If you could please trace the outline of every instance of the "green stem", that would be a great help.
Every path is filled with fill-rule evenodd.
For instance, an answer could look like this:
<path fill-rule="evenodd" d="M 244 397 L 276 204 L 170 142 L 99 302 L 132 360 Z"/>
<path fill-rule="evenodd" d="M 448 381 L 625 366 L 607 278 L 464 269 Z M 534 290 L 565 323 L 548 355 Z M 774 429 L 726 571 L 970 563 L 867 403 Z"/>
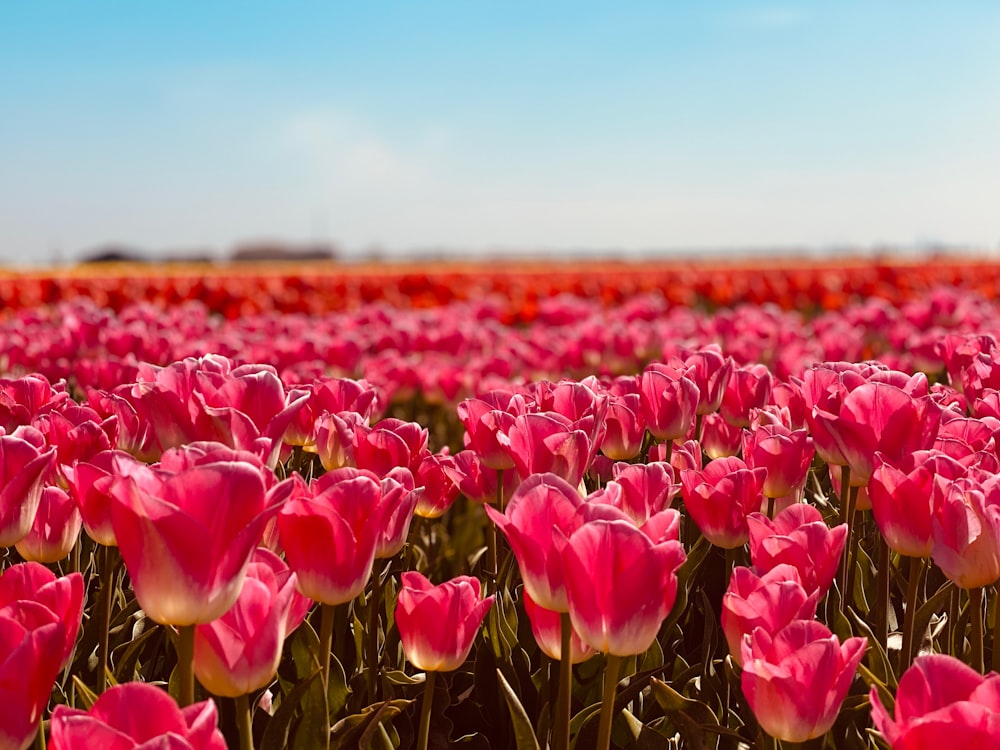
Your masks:
<path fill-rule="evenodd" d="M 774 516 L 774 502 L 775 498 L 769 496 L 767 499 L 767 509 L 766 513 L 768 518 L 773 520 Z"/>
<path fill-rule="evenodd" d="M 982 611 L 983 593 L 982 587 L 975 587 L 969 590 L 969 616 L 972 628 L 971 641 L 971 666 L 982 674 L 984 670 L 983 647 L 984 638 L 983 617 Z"/>
<path fill-rule="evenodd" d="M 109 657 L 109 636 L 114 584 L 118 561 L 117 548 L 105 546 L 100 549 L 100 562 L 101 566 L 100 575 L 101 584 L 100 617 L 98 656 L 97 693 L 102 694 L 106 688 Z"/>
<path fill-rule="evenodd" d="M 486 569 L 485 573 L 486 585 L 486 596 L 496 593 L 497 589 L 498 567 L 498 558 L 497 554 L 498 538 L 498 532 L 495 524 L 487 518 L 487 534 Z"/>
<path fill-rule="evenodd" d="M 331 656 L 334 626 L 336 615 L 337 605 L 327 604 L 321 604 L 321 616 L 319 640 L 319 655 L 321 670 L 321 681 L 324 698 L 324 736 L 325 747 L 329 747 L 330 729 L 329 684 L 330 660 Z"/>
<path fill-rule="evenodd" d="M 497 469 L 497 471 L 496 507 L 501 513 L 505 512 L 505 503 L 503 479 L 504 475 L 504 469 Z"/>
<path fill-rule="evenodd" d="M 554 731 L 554 750 L 568 750 L 569 742 L 571 707 L 572 674 L 571 661 L 571 642 L 572 628 L 568 612 L 560 613 L 561 635 L 560 668 Z"/>
<path fill-rule="evenodd" d="M 39 724 L 38 731 L 35 737 L 35 750 L 46 750 L 45 724 L 44 719 L 40 719 Z"/>
<path fill-rule="evenodd" d="M 849 487 L 846 513 L 847 533 L 847 540 L 842 560 L 844 571 L 844 589 L 842 593 L 841 606 L 842 612 L 846 612 L 846 608 L 853 599 L 853 594 L 855 571 L 854 562 L 857 557 L 853 554 L 854 547 L 857 543 L 854 532 L 854 519 L 860 487 Z M 845 482 L 849 478 L 850 472 L 849 467 L 844 467 Z"/>
<path fill-rule="evenodd" d="M 910 665 L 913 655 L 913 648 L 915 621 L 920 578 L 924 569 L 923 558 L 911 557 L 909 561 L 909 572 L 904 613 L 903 637 L 898 674 L 902 674 Z"/>
<path fill-rule="evenodd" d="M 888 609 L 890 605 L 889 598 L 890 566 L 890 550 L 883 536 L 878 533 L 877 538 L 878 551 L 876 609 L 875 635 L 881 645 L 887 649 L 888 635 Z"/>
<path fill-rule="evenodd" d="M 178 658 L 178 703 L 181 708 L 194 704 L 194 674 L 193 669 L 194 647 L 195 625 L 178 626 L 177 654 Z"/>
<path fill-rule="evenodd" d="M 430 722 L 433 704 L 436 672 L 429 671 L 425 673 L 426 675 L 424 693 L 418 737 L 417 750 L 427 750 L 429 738 Z"/>
<path fill-rule="evenodd" d="M 621 657 L 609 653 L 606 657 L 602 701 L 596 750 L 609 750 L 610 745 L 612 725 L 614 716 L 614 708 Z"/>
<path fill-rule="evenodd" d="M 373 572 L 371 596 L 369 600 L 368 647 L 367 657 L 369 673 L 369 680 L 368 685 L 369 691 L 368 700 L 370 706 L 378 701 L 379 652 L 379 630 L 382 587 L 381 582 L 381 572 L 377 568 L 380 561 L 376 561 L 376 568 Z"/>
<path fill-rule="evenodd" d="M 252 727 L 252 718 L 248 695 L 244 694 L 235 698 L 236 716 L 239 735 L 239 746 L 240 750 L 254 750 Z"/>

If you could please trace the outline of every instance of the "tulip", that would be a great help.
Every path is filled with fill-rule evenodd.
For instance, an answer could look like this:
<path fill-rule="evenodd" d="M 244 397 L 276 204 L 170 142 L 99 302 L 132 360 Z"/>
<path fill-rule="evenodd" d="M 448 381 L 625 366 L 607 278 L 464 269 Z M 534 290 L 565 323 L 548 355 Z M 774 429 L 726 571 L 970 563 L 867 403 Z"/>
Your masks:
<path fill-rule="evenodd" d="M 717 347 L 702 349 L 690 355 L 684 362 L 685 375 L 695 383 L 699 390 L 699 398 L 696 413 L 701 416 L 719 411 L 727 385 L 735 366 L 732 358 L 722 356 Z"/>
<path fill-rule="evenodd" d="M 796 493 L 804 486 L 815 452 L 812 441 L 805 429 L 793 431 L 778 423 L 761 424 L 750 431 L 744 431 L 742 437 L 742 456 L 749 468 L 764 467 L 767 472 L 762 487 L 763 496 L 770 498 L 779 498 Z"/>
<path fill-rule="evenodd" d="M 833 726 L 867 646 L 867 639 L 863 637 L 848 638 L 842 645 L 826 626 L 816 621 L 796 620 L 773 635 L 763 627 L 758 627 L 743 640 L 741 653 L 743 665 L 741 683 L 743 692 L 762 729 L 773 737 L 786 742 L 802 742 L 822 736 Z"/>
<path fill-rule="evenodd" d="M 936 504 L 931 520 L 932 544 L 931 555 L 935 563 L 948 578 L 961 588 L 974 589 L 989 585 L 1000 579 L 1000 479 L 994 476 L 981 481 L 971 476 L 952 481 L 937 475 L 934 481 Z"/>
<path fill-rule="evenodd" d="M 316 452 L 324 469 L 328 471 L 354 465 L 354 441 L 356 430 L 365 424 L 362 416 L 354 412 L 325 413 L 316 418 L 314 425 L 314 441 L 312 445 L 305 446 L 304 450 Z"/>
<path fill-rule="evenodd" d="M 641 396 L 637 393 L 630 393 L 620 396 L 610 396 L 605 418 L 606 430 L 600 446 L 601 452 L 606 456 L 617 461 L 629 460 L 638 456 L 641 450 L 646 429 L 646 425 L 641 415 Z"/>
<path fill-rule="evenodd" d="M 31 745 L 58 675 L 68 663 L 82 619 L 84 588 L 83 578 L 78 572 L 59 579 L 41 564 L 28 562 L 10 567 L 0 575 L 0 705 L 0 747 L 23 750 Z"/>
<path fill-rule="evenodd" d="M 488 468 L 482 463 L 474 450 L 464 450 L 454 455 L 451 462 L 443 463 L 442 468 L 448 478 L 468 500 L 480 504 L 493 502 L 498 494 L 498 482 L 503 481 L 502 496 L 508 499 L 521 481 L 516 471 L 500 471 Z"/>
<path fill-rule="evenodd" d="M 704 416 L 701 429 L 701 447 L 710 459 L 714 459 L 740 455 L 742 431 L 739 427 L 731 425 L 718 413 L 712 413 Z"/>
<path fill-rule="evenodd" d="M 329 605 L 346 603 L 357 597 L 364 589 L 372 570 L 376 549 L 384 520 L 380 508 L 381 488 L 377 477 L 371 472 L 347 468 L 329 472 L 313 482 L 310 493 L 305 496 L 291 498 L 278 514 L 278 528 L 289 566 L 297 573 L 299 591 L 314 601 Z"/>
<path fill-rule="evenodd" d="M 163 689 L 141 682 L 127 682 L 109 689 L 86 711 L 60 705 L 55 708 L 51 722 L 50 750 L 87 750 L 98 747 L 113 750 L 127 750 L 131 748 L 175 748 L 189 750 L 226 750 L 226 743 L 217 726 L 217 711 L 213 701 L 207 700 L 181 709 Z"/>
<path fill-rule="evenodd" d="M 596 650 L 620 656 L 639 654 L 648 649 L 673 605 L 677 587 L 676 571 L 686 558 L 679 541 L 671 540 L 656 544 L 632 524 L 623 520 L 594 520 L 581 526 L 568 537 L 561 531 L 561 556 L 565 567 L 567 596 L 571 621 L 583 641 Z"/>
<path fill-rule="evenodd" d="M 480 580 L 467 576 L 461 576 L 435 586 L 419 572 L 407 571 L 402 574 L 395 618 L 406 659 L 417 669 L 432 672 L 456 670 L 465 662 L 482 621 L 494 600 L 493 596 L 482 598 Z"/>
<path fill-rule="evenodd" d="M 389 472 L 380 484 L 381 494 L 380 503 L 383 520 L 383 528 L 378 531 L 375 555 L 376 559 L 385 559 L 393 557 L 401 551 L 405 545 L 415 509 L 425 490 L 415 486 L 414 478 L 407 468 L 398 467 Z"/>
<path fill-rule="evenodd" d="M 541 651 L 553 660 L 560 661 L 562 657 L 561 615 L 565 614 L 546 609 L 537 604 L 525 590 L 524 595 L 524 607 L 529 620 L 534 638 Z M 596 652 L 582 640 L 577 632 L 571 626 L 570 637 L 570 664 L 577 664 L 587 660 L 593 656 Z"/>
<path fill-rule="evenodd" d="M 355 425 L 354 441 L 353 446 L 355 463 L 358 468 L 370 470 L 380 477 L 385 475 L 393 468 L 401 466 L 416 474 L 423 459 L 429 454 L 427 429 L 414 422 L 406 422 L 392 418 L 385 418 L 370 428 L 362 423 Z"/>
<path fill-rule="evenodd" d="M 693 381 L 677 370 L 664 365 L 653 364 L 647 367 L 640 376 L 640 396 L 641 416 L 651 434 L 659 441 L 672 441 L 685 438 L 693 427 L 695 415 L 699 402 L 699 388 Z"/>
<path fill-rule="evenodd" d="M 792 566 L 781 563 L 759 577 L 752 569 L 740 566 L 733 569 L 728 588 L 722 599 L 721 623 L 734 663 L 742 665 L 741 646 L 745 636 L 749 635 L 758 627 L 762 627 L 773 635 L 794 620 L 806 620 L 814 618 L 820 594 L 817 590 L 809 594 L 803 587 L 798 571 Z"/>
<path fill-rule="evenodd" d="M 957 659 L 943 654 L 928 654 L 916 657 L 912 666 L 900 677 L 895 703 L 894 715 L 890 716 L 874 686 L 870 692 L 871 714 L 875 727 L 894 750 L 921 750 L 925 748 L 984 748 L 994 746 L 1000 741 L 1000 675 L 994 672 L 984 676 Z"/>
<path fill-rule="evenodd" d="M 279 557 L 262 548 L 256 548 L 237 601 L 221 618 L 196 626 L 194 645 L 194 672 L 199 682 L 213 694 L 228 697 L 246 695 L 267 685 L 274 678 L 281 656 L 283 641 L 303 620 L 311 602 L 296 591 L 296 577 Z"/>
<path fill-rule="evenodd" d="M 586 432 L 574 428 L 568 418 L 554 412 L 525 414 L 516 418 L 507 436 L 497 437 L 508 450 L 522 481 L 535 474 L 552 473 L 558 475 L 575 487 L 579 485 L 589 465 L 592 447 Z"/>
<path fill-rule="evenodd" d="M 735 368 L 727 383 L 720 406 L 720 413 L 729 424 L 738 427 L 748 427 L 751 422 L 751 410 L 763 408 L 770 398 L 772 387 L 772 375 L 765 365 L 757 365 Z"/>
<path fill-rule="evenodd" d="M 561 478 L 553 474 L 532 475 L 516 489 L 503 514 L 488 504 L 485 509 L 488 516 L 506 536 L 517 561 L 526 589 L 534 601 L 544 608 L 560 612 L 569 611 L 563 560 L 556 546 L 556 530 L 568 536 L 583 523 L 577 512 L 583 501 L 576 489 Z"/>
<path fill-rule="evenodd" d="M 30 531 L 41 498 L 42 486 L 54 467 L 56 452 L 54 448 L 44 451 L 38 447 L 40 435 L 36 430 L 31 435 L 31 428 L 19 428 L 12 434 L 0 434 L 0 547 L 11 547 Z"/>
<path fill-rule="evenodd" d="M 453 457 L 447 453 L 447 448 L 443 453 L 428 454 L 421 460 L 416 471 L 416 484 L 423 489 L 419 494 L 414 512 L 418 515 L 425 518 L 437 518 L 444 514 L 456 500 L 458 495 L 458 489 L 451 480 L 445 470 L 453 461 Z"/>
<path fill-rule="evenodd" d="M 749 537 L 747 515 L 760 509 L 763 497 L 761 489 L 766 473 L 766 469 L 748 469 L 745 463 L 737 458 L 720 458 L 710 462 L 702 471 L 686 470 L 680 473 L 685 506 L 702 533 L 712 544 L 727 549 L 734 549 L 745 544 Z"/>
<path fill-rule="evenodd" d="M 847 527 L 845 523 L 829 529 L 816 507 L 803 503 L 796 503 L 782 511 L 772 520 L 759 513 L 751 514 L 748 518 L 750 553 L 752 563 L 757 570 L 765 573 L 781 563 L 788 563 L 797 569 L 807 592 L 819 591 L 825 593 L 832 583 L 847 540 Z"/>
<path fill-rule="evenodd" d="M 498 434 L 507 434 L 513 424 L 515 414 L 495 407 L 488 402 L 478 399 L 466 399 L 457 406 L 458 417 L 466 430 L 464 438 L 465 447 L 475 452 L 485 467 L 494 471 L 514 468 L 514 461 L 498 440 Z M 523 399 L 521 399 L 517 408 L 519 414 L 523 406 Z"/>
<path fill-rule="evenodd" d="M 68 557 L 78 539 L 82 523 L 82 517 L 76 504 L 66 491 L 56 486 L 45 486 L 43 490 L 33 524 L 27 535 L 14 545 L 23 559 L 43 563 L 53 563 Z"/>
<path fill-rule="evenodd" d="M 618 462 L 612 466 L 612 479 L 621 487 L 621 508 L 640 528 L 653 515 L 669 508 L 673 500 L 680 490 L 680 485 L 674 482 L 674 472 L 672 466 L 663 462 L 651 462 L 643 464 L 630 464 Z"/>

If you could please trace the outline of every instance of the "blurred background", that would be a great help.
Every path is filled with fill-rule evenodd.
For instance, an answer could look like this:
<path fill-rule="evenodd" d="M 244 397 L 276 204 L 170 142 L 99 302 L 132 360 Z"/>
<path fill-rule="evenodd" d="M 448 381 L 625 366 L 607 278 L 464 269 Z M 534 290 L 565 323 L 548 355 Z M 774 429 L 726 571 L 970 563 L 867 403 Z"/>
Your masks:
<path fill-rule="evenodd" d="M 64 264 L 90 258 L 211 259 L 282 256 L 359 260 L 432 258 L 726 256 L 736 253 L 807 256 L 1000 251 L 1000 4 L 983 1 L 704 2 L 464 1 L 379 2 L 115 1 L 11 0 L 0 5 L 0 264 Z"/>

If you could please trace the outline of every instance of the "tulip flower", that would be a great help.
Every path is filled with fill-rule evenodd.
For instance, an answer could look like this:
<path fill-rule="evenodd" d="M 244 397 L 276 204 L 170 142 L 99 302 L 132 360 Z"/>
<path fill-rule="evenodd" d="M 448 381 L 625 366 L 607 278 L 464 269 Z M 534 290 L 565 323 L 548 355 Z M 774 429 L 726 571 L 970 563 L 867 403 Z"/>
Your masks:
<path fill-rule="evenodd" d="M 663 365 L 654 364 L 647 367 L 640 376 L 640 396 L 641 416 L 651 434 L 657 439 L 663 441 L 671 441 L 685 438 L 693 427 L 695 415 L 699 402 L 699 387 L 690 379 L 676 369 Z"/>
<path fill-rule="evenodd" d="M 358 468 L 370 470 L 380 477 L 385 475 L 393 468 L 400 466 L 407 468 L 416 475 L 422 460 L 429 454 L 427 429 L 414 422 L 406 422 L 392 418 L 385 418 L 371 427 L 361 423 L 355 425 L 354 441 L 353 446 L 355 463 Z"/>
<path fill-rule="evenodd" d="M 684 361 L 685 375 L 695 383 L 700 391 L 696 414 L 701 415 L 717 412 L 720 407 L 727 385 L 735 366 L 732 358 L 724 357 L 717 347 L 707 347 L 692 354 Z"/>
<path fill-rule="evenodd" d="M 641 450 L 646 429 L 641 410 L 641 396 L 637 393 L 628 393 L 621 396 L 610 396 L 605 417 L 606 430 L 600 446 L 601 452 L 606 456 L 617 461 L 629 460 L 638 456 Z"/>
<path fill-rule="evenodd" d="M 181 709 L 163 689 L 141 682 L 128 682 L 110 688 L 86 711 L 62 705 L 55 707 L 51 722 L 50 750 L 89 750 L 96 747 L 120 750 L 135 748 L 175 748 L 186 750 L 226 750 L 226 743 L 217 726 L 217 710 L 213 701 L 207 700 Z"/>
<path fill-rule="evenodd" d="M 43 490 L 33 524 L 27 535 L 14 545 L 23 559 L 43 563 L 53 563 L 68 557 L 79 537 L 82 524 L 82 517 L 76 504 L 66 491 L 56 486 L 45 486 Z"/>
<path fill-rule="evenodd" d="M 553 660 L 560 661 L 562 656 L 561 613 L 546 609 L 537 604 L 525 590 L 524 595 L 524 608 L 529 620 L 534 638 L 541 651 Z M 570 664 L 577 664 L 587 660 L 597 652 L 582 640 L 577 632 L 571 626 L 570 641 Z"/>
<path fill-rule="evenodd" d="M 37 446 L 44 440 L 37 431 L 30 433 L 31 428 L 18 428 L 11 434 L 0 433 L 0 547 L 12 546 L 26 535 L 31 528 L 41 497 L 43 484 L 54 468 L 56 453 L 54 448 L 44 451 Z"/>
<path fill-rule="evenodd" d="M 455 460 L 446 450 L 441 453 L 427 454 L 420 462 L 415 474 L 416 485 L 422 489 L 417 498 L 414 514 L 426 518 L 437 518 L 444 514 L 457 499 L 458 489 L 450 479 L 446 469 Z"/>
<path fill-rule="evenodd" d="M 82 619 L 84 588 L 83 578 L 78 572 L 59 579 L 41 564 L 28 562 L 10 567 L 0 574 L 0 706 L 0 747 L 23 750 L 31 745 L 57 677 L 69 660 Z"/>
<path fill-rule="evenodd" d="M 493 596 L 482 598 L 480 580 L 467 576 L 461 576 L 435 586 L 419 572 L 407 571 L 402 574 L 395 619 L 406 658 L 415 668 L 429 672 L 452 671 L 459 668 L 466 660 L 482 621 L 494 600 Z"/>
<path fill-rule="evenodd" d="M 994 476 L 981 480 L 969 476 L 951 481 L 939 475 L 934 479 L 936 503 L 931 520 L 932 544 L 931 555 L 935 563 L 948 578 L 961 588 L 974 589 L 989 585 L 1000 579 L 1000 479 Z"/>
<path fill-rule="evenodd" d="M 762 729 L 773 737 L 786 742 L 802 742 L 822 736 L 833 726 L 867 646 L 867 639 L 863 637 L 848 638 L 842 645 L 825 625 L 816 621 L 796 620 L 772 635 L 765 627 L 757 627 L 742 643 L 742 690 Z"/>
<path fill-rule="evenodd" d="M 834 579 L 847 539 L 847 524 L 842 524 L 829 529 L 816 507 L 803 503 L 796 503 L 783 510 L 772 520 L 759 513 L 752 514 L 747 518 L 751 561 L 757 570 L 765 572 L 782 563 L 788 563 L 798 570 L 803 586 L 809 592 L 818 591 L 825 593 Z"/>
<path fill-rule="evenodd" d="M 525 587 L 535 602 L 548 609 L 560 612 L 568 611 L 563 560 L 556 546 L 556 530 L 568 536 L 583 523 L 577 512 L 583 501 L 576 489 L 561 478 L 553 474 L 532 475 L 516 489 L 503 514 L 488 504 L 485 509 L 488 516 L 506 536 L 517 561 Z"/>
<path fill-rule="evenodd" d="M 493 471 L 510 469 L 514 468 L 514 461 L 498 440 L 498 433 L 506 435 L 513 423 L 516 414 L 506 410 L 498 409 L 492 404 L 479 399 L 466 399 L 457 406 L 458 417 L 466 430 L 464 440 L 466 448 L 475 452 L 484 466 Z M 517 401 L 513 401 L 516 405 L 516 413 L 523 413 L 524 403 L 520 396 Z"/>
<path fill-rule="evenodd" d="M 312 602 L 296 591 L 296 577 L 282 560 L 266 549 L 256 548 L 236 603 L 221 618 L 196 626 L 194 645 L 194 673 L 198 680 L 209 692 L 220 696 L 235 697 L 251 693 L 267 685 L 274 677 L 281 657 L 283 641 L 303 620 Z"/>
<path fill-rule="evenodd" d="M 620 656 L 639 654 L 648 649 L 673 605 L 677 587 L 676 571 L 686 558 L 682 547 L 675 539 L 656 543 L 632 524 L 623 520 L 595 520 L 582 525 L 568 537 L 561 531 L 561 555 L 565 568 L 567 597 L 571 622 L 583 641 L 596 650 Z"/>
<path fill-rule="evenodd" d="M 715 412 L 704 416 L 701 429 L 701 447 L 710 459 L 738 456 L 741 448 L 742 429 L 729 424 L 719 413 Z"/>
<path fill-rule="evenodd" d="M 766 474 L 766 469 L 748 469 L 745 463 L 737 458 L 720 458 L 710 462 L 703 470 L 685 470 L 680 473 L 685 506 L 702 533 L 713 544 L 728 550 L 744 545 L 750 536 L 746 516 L 760 509 L 763 498 L 761 490 Z"/>
<path fill-rule="evenodd" d="M 815 452 L 812 441 L 805 429 L 792 431 L 780 423 L 760 424 L 750 431 L 744 431 L 742 437 L 742 456 L 749 468 L 765 468 L 767 472 L 762 488 L 763 496 L 770 498 L 779 498 L 796 493 L 804 486 Z"/>
<path fill-rule="evenodd" d="M 773 635 L 794 620 L 806 620 L 814 618 L 820 595 L 819 591 L 809 593 L 803 588 L 798 571 L 792 565 L 780 564 L 759 577 L 752 569 L 740 566 L 733 569 L 728 588 L 722 599 L 721 623 L 734 663 L 742 665 L 741 648 L 744 637 L 750 634 L 758 627 L 762 627 Z"/>
<path fill-rule="evenodd" d="M 891 717 L 874 687 L 870 691 L 871 715 L 875 727 L 894 750 L 917 750 L 937 748 L 984 748 L 994 746 L 1000 741 L 1000 675 L 994 672 L 984 676 L 954 657 L 942 654 L 918 655 L 911 667 L 900 677 L 895 703 L 894 713 Z"/>
<path fill-rule="evenodd" d="M 361 415 L 350 411 L 334 413 L 324 412 L 315 419 L 314 426 L 314 443 L 305 446 L 304 450 L 316 452 L 324 469 L 328 471 L 354 465 L 354 441 L 356 430 L 365 423 Z"/>
<path fill-rule="evenodd" d="M 590 463 L 592 446 L 586 433 L 573 427 L 569 419 L 555 412 L 525 414 L 516 418 L 507 435 L 497 437 L 508 450 L 522 481 L 535 474 L 552 473 L 558 475 L 575 487 L 579 485 Z"/>
<path fill-rule="evenodd" d="M 737 427 L 749 427 L 751 422 L 751 410 L 763 408 L 769 401 L 772 388 L 772 375 L 765 365 L 757 365 L 735 368 L 727 383 L 720 406 L 720 414 L 730 424 Z"/>
<path fill-rule="evenodd" d="M 233 450 L 213 444 L 218 453 L 195 447 L 167 451 L 159 468 L 123 460 L 115 464 L 120 475 L 113 485 L 112 526 L 138 602 L 149 618 L 159 623 L 185 626 L 213 621 L 227 611 L 238 597 L 246 567 L 269 519 L 278 511 L 292 484 L 285 482 L 268 492 L 260 464 L 244 460 L 232 460 Z"/>
<path fill-rule="evenodd" d="M 651 462 L 643 464 L 630 464 L 619 462 L 612 465 L 612 479 L 621 487 L 621 508 L 640 528 L 653 515 L 669 508 L 673 500 L 680 490 L 680 485 L 674 482 L 674 472 L 672 466 L 664 462 Z"/>

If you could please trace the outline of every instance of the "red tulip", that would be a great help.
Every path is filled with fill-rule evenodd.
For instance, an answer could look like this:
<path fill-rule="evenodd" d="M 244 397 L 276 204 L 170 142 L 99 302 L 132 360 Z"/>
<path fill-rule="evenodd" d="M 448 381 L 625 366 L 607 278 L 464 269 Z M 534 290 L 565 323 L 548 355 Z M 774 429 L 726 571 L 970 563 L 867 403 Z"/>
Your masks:
<path fill-rule="evenodd" d="M 760 509 L 763 498 L 761 490 L 766 472 L 763 468 L 748 469 L 745 463 L 737 458 L 720 458 L 710 462 L 702 471 L 686 470 L 680 473 L 685 506 L 702 533 L 712 544 L 728 550 L 744 545 L 749 537 L 747 515 Z"/>
<path fill-rule="evenodd" d="M 894 750 L 936 750 L 940 748 L 969 749 L 989 747 L 1000 741 L 1000 676 L 995 671 L 984 676 L 954 657 L 942 654 L 918 655 L 911 667 L 900 677 L 895 703 L 894 716 L 890 716 L 874 687 L 870 691 L 871 714 L 874 725 Z"/>
<path fill-rule="evenodd" d="M 127 460 L 128 454 L 121 451 L 105 451 L 95 455 L 88 461 L 78 463 L 70 467 L 64 467 L 65 478 L 71 495 L 80 510 L 85 531 L 96 543 L 108 546 L 117 546 L 111 521 L 111 512 L 112 504 L 111 487 L 114 481 L 115 461 Z"/>
<path fill-rule="evenodd" d="M 149 617 L 160 624 L 189 625 L 213 621 L 230 608 L 238 597 L 246 567 L 269 519 L 276 513 L 293 485 L 286 481 L 269 491 L 259 462 L 235 459 L 240 453 L 214 443 L 167 451 L 159 468 L 122 460 L 117 465 L 120 475 L 113 485 L 112 526 L 138 602 Z"/>
<path fill-rule="evenodd" d="M 751 410 L 763 408 L 770 398 L 772 387 L 772 376 L 766 366 L 760 364 L 736 368 L 729 379 L 724 392 L 720 407 L 720 413 L 729 424 L 738 427 L 748 427 L 751 422 Z"/>
<path fill-rule="evenodd" d="M 443 453 L 427 454 L 421 461 L 416 472 L 416 484 L 423 489 L 419 494 L 414 512 L 421 517 L 430 518 L 437 518 L 444 514 L 456 500 L 458 495 L 458 489 L 451 480 L 446 472 L 446 467 L 452 464 L 454 459 L 448 454 L 446 449 Z"/>
<path fill-rule="evenodd" d="M 354 458 L 357 468 L 370 470 L 380 477 L 386 475 L 393 467 L 404 467 L 417 474 L 421 462 L 428 454 L 428 430 L 415 422 L 407 422 L 392 418 L 385 418 L 370 428 L 362 423 L 355 425 L 354 444 Z"/>
<path fill-rule="evenodd" d="M 55 708 L 51 722 L 50 750 L 88 750 L 99 747 L 105 750 L 122 750 L 154 748 L 185 750 L 226 750 L 226 743 L 217 726 L 217 711 L 213 701 L 207 700 L 181 709 L 164 690 L 143 682 L 128 682 L 110 688 L 97 699 L 88 712 L 60 705 Z"/>
<path fill-rule="evenodd" d="M 576 489 L 561 478 L 552 474 L 532 475 L 516 489 L 503 514 L 488 504 L 485 508 L 487 514 L 506 536 L 517 561 L 525 587 L 535 602 L 548 609 L 560 612 L 568 611 L 563 560 L 556 546 L 555 534 L 557 529 L 564 535 L 571 535 L 583 522 L 577 512 L 583 501 Z"/>
<path fill-rule="evenodd" d="M 305 496 L 291 498 L 278 515 L 279 533 L 289 566 L 297 573 L 299 590 L 310 599 L 325 604 L 341 604 L 352 600 L 363 591 L 372 571 L 376 547 L 383 529 L 383 511 L 380 506 L 381 488 L 378 479 L 372 472 L 347 468 L 329 472 L 313 482 L 310 492 Z"/>
<path fill-rule="evenodd" d="M 414 478 L 408 469 L 399 467 L 390 471 L 380 484 L 381 493 L 380 506 L 382 507 L 383 527 L 378 533 L 375 554 L 376 559 L 391 558 L 401 551 L 405 544 L 416 507 L 425 490 L 415 486 Z"/>
<path fill-rule="evenodd" d="M 833 726 L 867 646 L 867 638 L 853 636 L 841 644 L 826 626 L 816 621 L 797 620 L 791 623 L 773 635 L 760 626 L 744 639 L 742 646 L 742 690 L 762 729 L 775 738 L 789 742 L 803 742 L 823 735 Z"/>
<path fill-rule="evenodd" d="M 494 601 L 494 596 L 481 599 L 481 585 L 478 579 L 467 576 L 461 576 L 435 586 L 420 573 L 408 570 L 401 575 L 402 586 L 398 596 L 395 618 L 406 659 L 416 668 L 425 671 L 453 671 L 464 663 L 484 617 Z"/>
<path fill-rule="evenodd" d="M 762 627 L 773 635 L 794 620 L 807 620 L 815 617 L 820 591 L 815 591 L 810 594 L 803 587 L 797 569 L 789 565 L 779 564 L 760 577 L 750 568 L 738 566 L 733 569 L 728 588 L 722 599 L 721 623 L 733 661 L 742 666 L 741 646 L 745 636 L 749 635 L 758 627 Z"/>
<path fill-rule="evenodd" d="M 640 528 L 653 515 L 669 508 L 680 489 L 680 485 L 674 482 L 674 472 L 671 466 L 663 462 L 653 462 L 642 464 L 630 464 L 619 462 L 612 466 L 612 479 L 621 487 L 621 508 Z"/>
<path fill-rule="evenodd" d="M 637 393 L 628 393 L 621 396 L 610 396 L 605 418 L 606 430 L 600 446 L 601 452 L 610 459 L 623 461 L 637 457 L 641 450 L 646 429 L 641 410 L 641 396 Z"/>
<path fill-rule="evenodd" d="M 554 412 L 525 414 L 516 418 L 506 437 L 506 446 L 523 481 L 534 474 L 552 473 L 558 475 L 575 487 L 579 485 L 589 465 L 592 447 L 586 432 L 574 428 L 568 418 Z"/>
<path fill-rule="evenodd" d="M 699 388 L 699 398 L 696 413 L 702 415 L 717 412 L 720 407 L 727 385 L 735 366 L 732 358 L 723 356 L 716 346 L 700 350 L 688 356 L 684 363 L 684 372 Z"/>
<path fill-rule="evenodd" d="M 661 625 L 673 606 L 677 588 L 676 572 L 685 559 L 682 546 L 675 539 L 656 544 L 645 534 L 625 520 L 596 520 L 584 524 L 568 537 L 560 532 L 568 602 L 571 622 L 583 641 L 596 650 L 620 656 L 644 653 L 650 646 Z"/>
<path fill-rule="evenodd" d="M 759 513 L 751 514 L 748 518 L 750 553 L 752 563 L 757 570 L 765 572 L 782 563 L 787 563 L 798 569 L 804 587 L 809 593 L 818 590 L 825 593 L 834 579 L 847 539 L 847 524 L 842 524 L 832 529 L 827 526 L 818 510 L 813 506 L 803 503 L 796 503 L 783 510 L 772 520 Z"/>
<path fill-rule="evenodd" d="M 274 677 L 281 657 L 283 641 L 302 621 L 312 602 L 297 592 L 295 575 L 280 558 L 263 548 L 257 548 L 247 570 L 240 593 L 233 607 L 218 619 L 196 626 L 194 644 L 194 673 L 200 683 L 210 692 L 218 696 L 235 697 L 251 693 L 267 685 Z"/>

